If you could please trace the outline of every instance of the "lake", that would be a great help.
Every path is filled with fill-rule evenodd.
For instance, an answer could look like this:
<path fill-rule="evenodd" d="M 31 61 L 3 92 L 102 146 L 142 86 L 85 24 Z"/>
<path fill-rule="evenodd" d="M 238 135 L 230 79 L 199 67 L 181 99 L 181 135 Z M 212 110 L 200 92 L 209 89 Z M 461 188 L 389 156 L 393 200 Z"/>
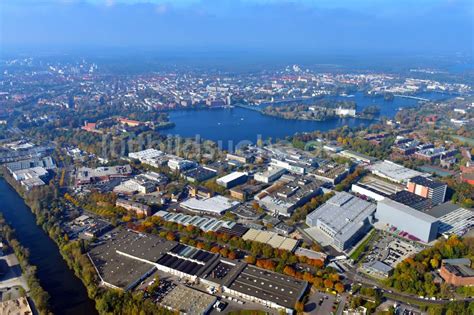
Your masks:
<path fill-rule="evenodd" d="M 223 149 L 234 149 L 237 143 L 245 141 L 255 143 L 259 137 L 263 139 L 281 139 L 299 132 L 309 132 L 317 130 L 325 131 L 344 126 L 370 125 L 374 121 L 354 118 L 333 119 L 325 121 L 312 121 L 288 120 L 264 115 L 257 111 L 238 107 L 232 108 L 200 109 L 186 109 L 169 111 L 170 120 L 177 125 L 173 128 L 164 130 L 163 133 L 195 138 L 198 134 L 200 138 L 212 140 L 221 144 Z M 397 97 L 392 101 L 386 101 L 382 98 L 374 98 L 366 97 L 358 91 L 353 97 L 335 96 L 327 97 L 333 99 L 355 101 L 359 110 L 371 105 L 379 105 L 381 109 L 381 115 L 392 119 L 401 107 L 412 107 L 418 104 L 418 100 Z M 417 96 L 431 100 L 445 98 L 446 95 L 435 93 L 422 93 Z"/>

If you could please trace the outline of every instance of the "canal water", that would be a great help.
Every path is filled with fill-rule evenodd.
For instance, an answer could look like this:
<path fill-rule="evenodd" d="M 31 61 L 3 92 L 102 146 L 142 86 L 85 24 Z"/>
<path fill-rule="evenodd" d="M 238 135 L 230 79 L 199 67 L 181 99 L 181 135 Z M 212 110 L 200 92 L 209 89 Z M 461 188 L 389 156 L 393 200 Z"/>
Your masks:
<path fill-rule="evenodd" d="M 66 263 L 62 258 L 60 254 L 57 246 L 40 227 L 36 225 L 35 217 L 19 195 L 8 184 L 4 179 L 0 177 L 0 211 L 11 227 L 15 229 L 17 238 L 21 244 L 29 250 L 30 254 L 30 264 L 37 266 L 37 275 L 41 285 L 51 295 L 50 302 L 53 313 L 57 315 L 92 315 L 97 314 L 93 301 L 88 298 L 86 289 L 81 282 L 68 267 Z"/>

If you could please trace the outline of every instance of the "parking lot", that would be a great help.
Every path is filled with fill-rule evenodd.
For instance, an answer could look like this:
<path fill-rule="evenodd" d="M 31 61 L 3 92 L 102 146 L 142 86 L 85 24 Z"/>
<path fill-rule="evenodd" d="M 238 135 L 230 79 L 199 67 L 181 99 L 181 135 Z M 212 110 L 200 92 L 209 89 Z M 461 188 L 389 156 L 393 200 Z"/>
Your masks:
<path fill-rule="evenodd" d="M 413 242 L 401 239 L 388 234 L 384 233 L 384 237 L 380 238 L 372 244 L 372 251 L 365 257 L 364 262 L 370 262 L 378 260 L 394 268 L 396 265 L 408 257 L 422 250 L 423 247 Z"/>
<path fill-rule="evenodd" d="M 151 297 L 155 303 L 157 303 L 178 284 L 185 285 L 200 291 L 210 294 L 208 287 L 202 284 L 192 283 L 185 279 L 181 279 L 175 276 L 157 270 L 139 285 L 136 290 L 144 290 L 151 285 L 151 283 L 157 276 L 159 280 L 160 285 L 153 296 Z M 239 298 L 229 296 L 220 292 L 215 292 L 211 293 L 218 298 L 218 300 L 228 304 L 222 312 L 220 312 L 214 308 L 209 314 L 226 314 L 231 311 L 248 310 L 261 310 L 266 312 L 269 314 L 280 314 L 274 309 L 269 308 L 257 303 L 252 302 Z M 219 271 L 225 274 L 226 270 L 224 268 Z"/>
<path fill-rule="evenodd" d="M 310 295 L 304 309 L 306 313 L 318 315 L 328 315 L 335 311 L 337 307 L 336 296 L 332 294 L 321 292 L 317 292 Z"/>

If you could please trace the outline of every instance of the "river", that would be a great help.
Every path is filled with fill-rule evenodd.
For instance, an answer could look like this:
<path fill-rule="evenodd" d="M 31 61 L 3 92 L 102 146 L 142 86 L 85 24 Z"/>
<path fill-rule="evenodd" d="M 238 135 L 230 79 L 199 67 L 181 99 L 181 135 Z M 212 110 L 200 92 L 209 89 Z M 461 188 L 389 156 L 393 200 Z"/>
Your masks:
<path fill-rule="evenodd" d="M 337 128 L 345 125 L 350 126 L 368 125 L 374 121 L 352 118 L 333 119 L 324 121 L 312 121 L 290 120 L 264 115 L 257 111 L 238 107 L 232 108 L 200 109 L 192 109 L 174 110 L 169 112 L 170 120 L 175 123 L 175 127 L 163 131 L 164 133 L 186 137 L 194 137 L 198 136 L 203 139 L 209 139 L 220 143 L 223 149 L 235 149 L 239 142 L 248 142 L 256 143 L 258 137 L 265 139 L 281 139 L 299 132 L 309 132 L 317 130 L 325 131 Z M 393 118 L 400 108 L 412 107 L 418 104 L 418 100 L 397 97 L 392 101 L 387 101 L 382 98 L 373 98 L 364 96 L 362 92 L 357 92 L 352 97 L 334 96 L 326 97 L 330 99 L 356 101 L 358 112 L 369 105 L 376 105 L 380 107 L 382 116 Z M 447 96 L 439 93 L 421 93 L 416 96 L 433 100 L 444 98 Z"/>
<path fill-rule="evenodd" d="M 58 247 L 40 227 L 36 225 L 35 217 L 19 195 L 16 192 L 4 179 L 0 177 L 0 210 L 10 226 L 15 229 L 17 238 L 20 243 L 30 251 L 30 264 L 37 266 L 37 275 L 41 285 L 51 296 L 50 303 L 53 313 L 57 315 L 72 315 L 97 314 L 93 301 L 88 298 L 86 289 L 81 282 L 68 267 L 66 263 L 60 255 Z"/>

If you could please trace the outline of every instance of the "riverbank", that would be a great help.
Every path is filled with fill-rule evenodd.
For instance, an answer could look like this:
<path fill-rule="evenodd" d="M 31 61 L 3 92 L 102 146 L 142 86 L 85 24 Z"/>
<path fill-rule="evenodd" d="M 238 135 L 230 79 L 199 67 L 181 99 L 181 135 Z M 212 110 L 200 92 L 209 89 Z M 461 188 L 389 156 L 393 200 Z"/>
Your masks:
<path fill-rule="evenodd" d="M 45 187 L 39 191 L 30 192 L 34 195 L 29 195 L 18 189 L 16 182 L 8 183 L 9 176 L 0 177 L 0 200 L 2 200 L 2 213 L 6 220 L 16 231 L 19 242 L 30 252 L 30 263 L 37 267 L 37 276 L 42 287 L 50 294 L 49 305 L 54 314 L 78 315 L 87 314 L 97 314 L 94 301 L 88 298 L 88 293 L 80 279 L 74 274 L 78 271 L 64 258 L 65 254 L 63 247 L 66 242 L 61 231 L 56 217 L 59 212 L 51 211 L 45 207 L 41 210 L 44 203 L 52 205 L 55 191 L 49 191 L 50 187 Z M 32 203 L 35 198 L 39 202 Z"/>
<path fill-rule="evenodd" d="M 45 315 L 50 314 L 50 308 L 49 303 L 50 295 L 43 289 L 37 276 L 37 271 L 35 266 L 31 265 L 29 261 L 30 255 L 29 250 L 24 247 L 16 238 L 15 232 L 7 223 L 0 212 L 0 234 L 4 241 L 8 242 L 2 246 L 9 245 L 4 255 L 5 254 L 12 250 L 18 262 L 21 268 L 22 274 L 20 277 L 24 277 L 26 281 L 27 286 L 23 288 L 34 303 L 34 307 L 40 315 Z"/>
<path fill-rule="evenodd" d="M 50 303 L 54 314 L 78 315 L 111 314 L 153 314 L 172 315 L 172 312 L 157 306 L 153 301 L 144 298 L 142 293 L 134 293 L 108 289 L 100 285 L 100 280 L 94 268 L 86 254 L 89 244 L 81 240 L 70 241 L 60 227 L 61 210 L 64 206 L 64 200 L 60 195 L 58 189 L 52 185 L 38 187 L 27 193 L 23 191 L 17 183 L 6 173 L 6 177 L 0 177 L 0 200 L 5 200 L 6 211 L 4 213 L 7 220 L 15 224 L 13 226 L 18 232 L 20 240 L 26 243 L 26 247 L 30 250 L 33 264 L 38 267 L 38 276 L 51 296 Z M 32 204 L 31 200 L 39 201 L 39 204 Z M 29 208 L 25 205 L 29 202 L 33 206 Z M 21 193 L 24 199 L 20 198 Z"/>

